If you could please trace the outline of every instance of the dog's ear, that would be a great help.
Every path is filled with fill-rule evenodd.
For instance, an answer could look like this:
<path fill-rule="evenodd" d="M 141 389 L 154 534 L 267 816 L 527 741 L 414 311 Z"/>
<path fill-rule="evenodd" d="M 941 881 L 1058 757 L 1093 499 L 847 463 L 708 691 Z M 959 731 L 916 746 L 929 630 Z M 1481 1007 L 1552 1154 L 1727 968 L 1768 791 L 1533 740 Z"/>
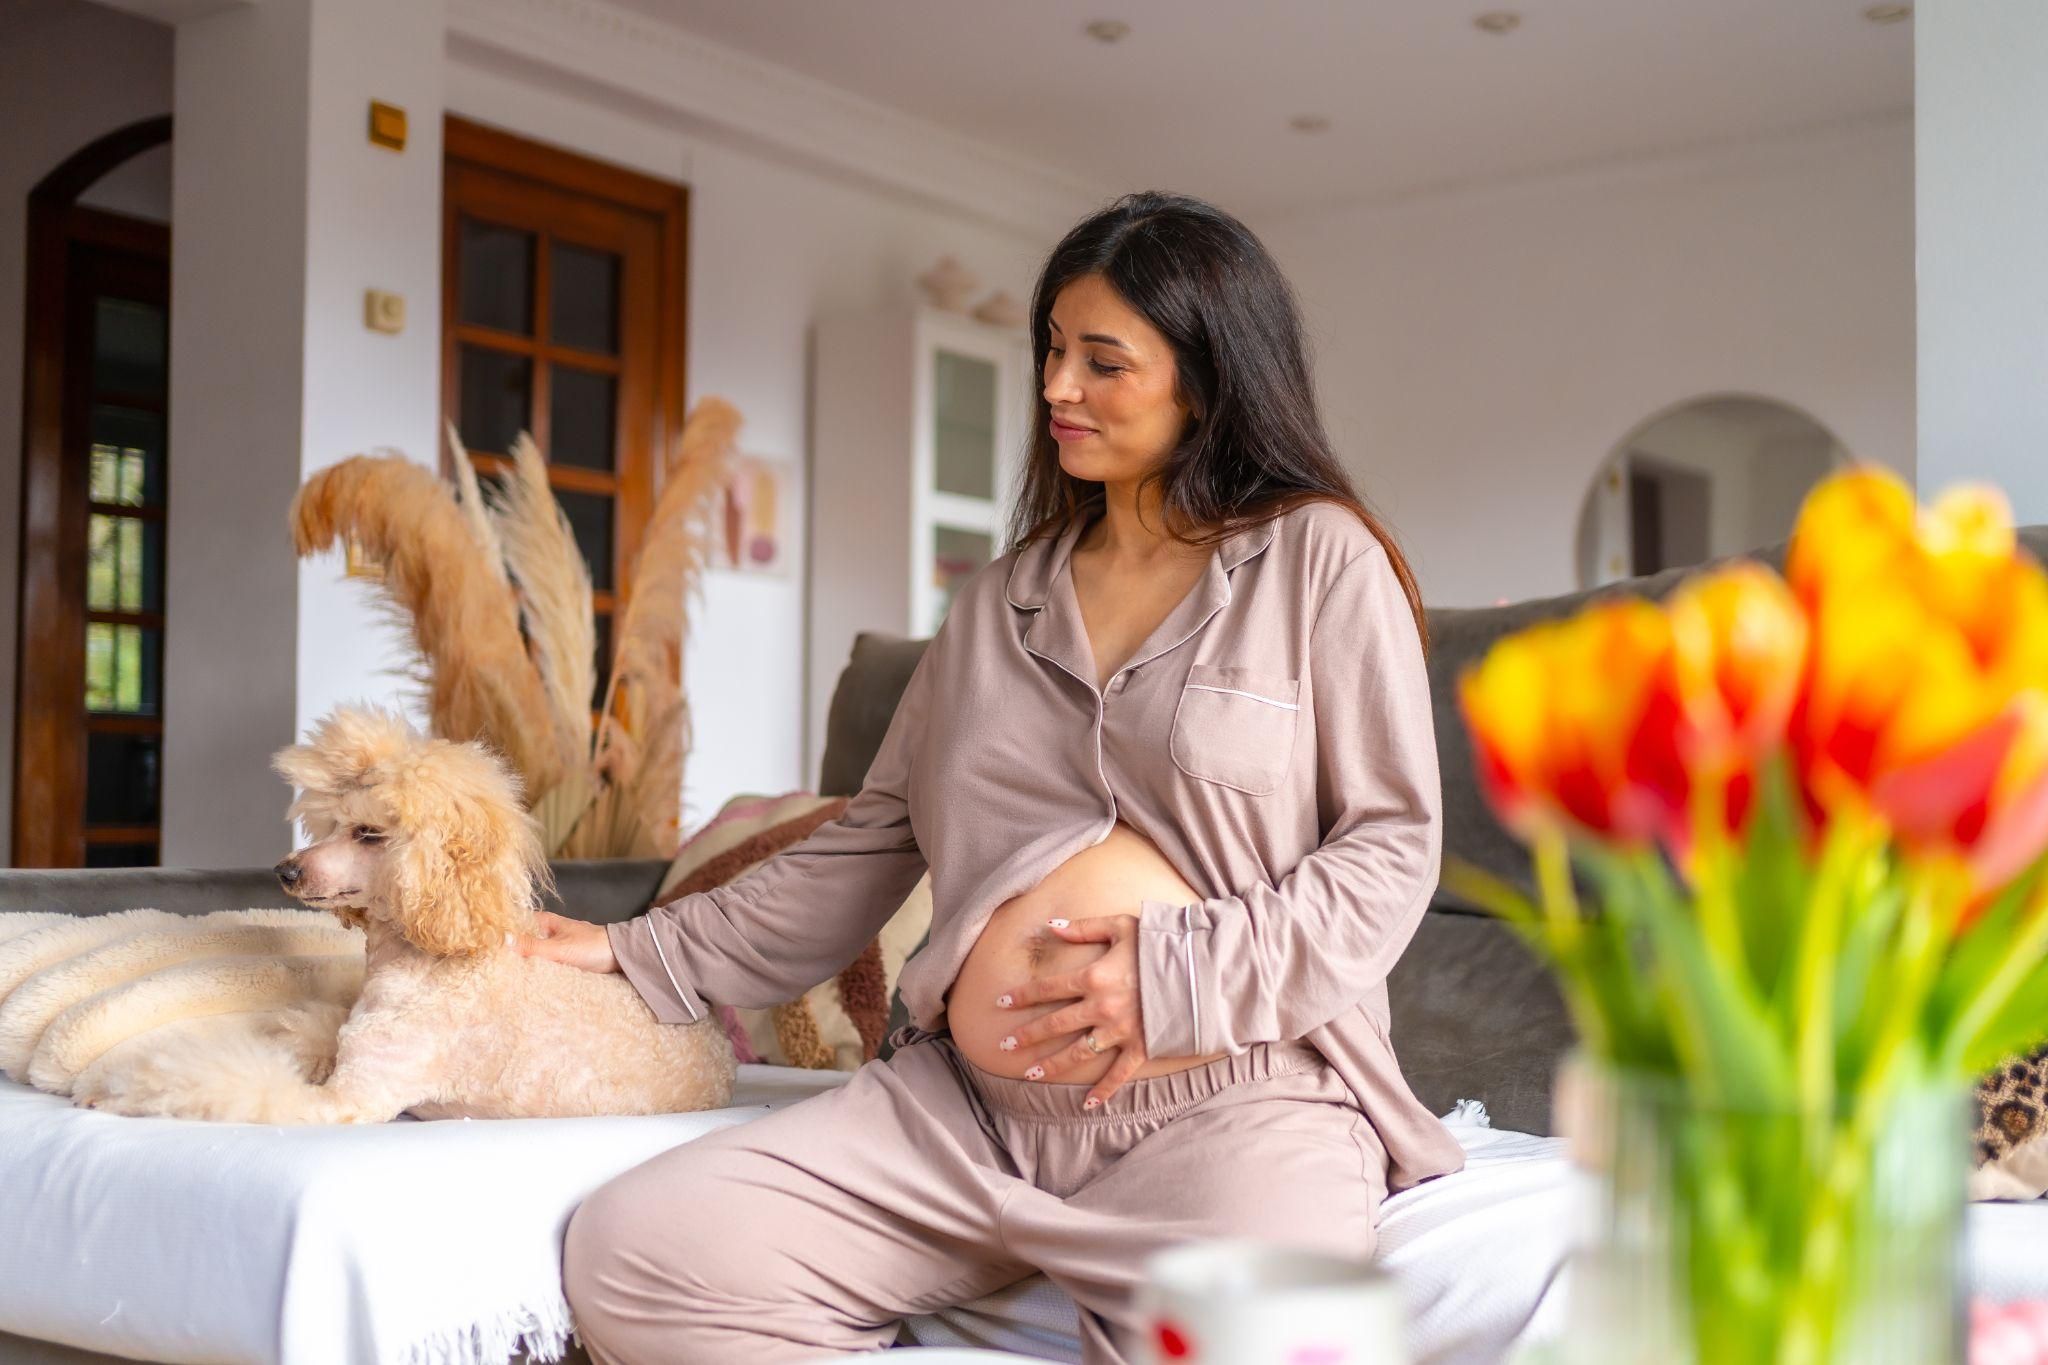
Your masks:
<path fill-rule="evenodd" d="M 536 884 L 547 875 L 536 832 L 518 798 L 518 788 L 494 757 L 477 745 L 434 742 L 398 805 L 398 833 L 393 850 L 397 928 L 424 952 L 439 956 L 473 955 L 502 946 L 508 934 L 531 930 Z"/>

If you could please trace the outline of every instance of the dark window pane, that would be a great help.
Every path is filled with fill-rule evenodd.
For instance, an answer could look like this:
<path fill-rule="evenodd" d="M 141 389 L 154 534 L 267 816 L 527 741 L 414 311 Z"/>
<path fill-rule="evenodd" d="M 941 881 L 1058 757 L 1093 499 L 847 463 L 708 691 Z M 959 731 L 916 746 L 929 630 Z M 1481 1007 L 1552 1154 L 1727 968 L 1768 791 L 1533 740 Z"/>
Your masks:
<path fill-rule="evenodd" d="M 611 656 L 612 618 L 609 613 L 599 612 L 594 617 L 596 642 L 596 678 L 592 704 L 593 710 L 602 704 L 611 673 Z"/>
<path fill-rule="evenodd" d="M 92 622 L 87 624 L 85 689 L 87 709 L 92 712 L 155 715 L 160 705 L 161 632 L 130 625 Z"/>
<path fill-rule="evenodd" d="M 167 343 L 165 310 L 158 305 L 103 296 L 95 301 L 93 380 L 95 388 L 107 392 L 142 395 L 159 395 L 165 391 Z"/>
<path fill-rule="evenodd" d="M 593 587 L 601 592 L 613 587 L 613 538 L 614 500 L 611 496 L 571 491 L 557 488 L 555 494 L 571 526 L 575 539 L 589 566 Z"/>
<path fill-rule="evenodd" d="M 87 824 L 155 824 L 159 818 L 160 742 L 159 736 L 90 732 L 87 736 L 87 777 L 85 819 Z"/>
<path fill-rule="evenodd" d="M 461 348 L 460 401 L 460 434 L 470 449 L 500 453 L 508 453 L 518 433 L 530 430 L 531 362 L 523 357 L 466 345 Z"/>
<path fill-rule="evenodd" d="M 459 252 L 460 289 L 459 316 L 462 322 L 528 335 L 532 333 L 532 295 L 534 236 L 530 233 L 465 217 L 461 222 Z"/>
<path fill-rule="evenodd" d="M 159 846 L 154 843 L 137 844 L 88 844 L 83 865 L 90 868 L 149 867 L 159 864 Z"/>
<path fill-rule="evenodd" d="M 157 413 L 102 404 L 92 407 L 89 488 L 92 501 L 133 506 L 161 506 L 164 500 L 163 417 Z"/>
<path fill-rule="evenodd" d="M 614 254 L 557 242 L 552 245 L 550 304 L 553 343 L 608 355 L 617 353 L 617 331 L 619 258 Z"/>
<path fill-rule="evenodd" d="M 615 378 L 558 364 L 552 370 L 550 462 L 610 471 L 615 468 L 614 451 Z"/>

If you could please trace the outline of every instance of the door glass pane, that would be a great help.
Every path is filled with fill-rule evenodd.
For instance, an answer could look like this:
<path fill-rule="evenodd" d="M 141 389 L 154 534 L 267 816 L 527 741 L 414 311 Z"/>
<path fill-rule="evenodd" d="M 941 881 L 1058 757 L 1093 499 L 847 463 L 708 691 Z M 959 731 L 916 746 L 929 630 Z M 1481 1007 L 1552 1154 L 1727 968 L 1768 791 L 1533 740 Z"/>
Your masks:
<path fill-rule="evenodd" d="M 162 506 L 164 498 L 163 416 L 146 410 L 97 403 L 91 410 L 89 495 L 92 501 L 130 506 Z"/>
<path fill-rule="evenodd" d="M 535 236 L 526 232 L 465 217 L 461 220 L 459 250 L 459 315 L 460 321 L 531 336 Z"/>
<path fill-rule="evenodd" d="M 613 530 L 615 503 L 611 495 L 578 492 L 558 488 L 553 491 L 569 522 L 577 544 L 589 568 L 594 590 L 607 591 L 613 587 Z"/>
<path fill-rule="evenodd" d="M 608 471 L 614 469 L 614 431 L 616 382 L 613 376 L 575 369 L 558 363 L 552 367 L 551 438 L 548 453 L 550 462 Z"/>
<path fill-rule="evenodd" d="M 160 522 L 94 513 L 89 519 L 87 605 L 92 611 L 156 612 L 162 607 L 162 526 Z"/>
<path fill-rule="evenodd" d="M 460 381 L 460 433 L 467 447 L 483 452 L 508 453 L 518 433 L 530 430 L 532 364 L 528 358 L 464 344 L 461 349 Z"/>
<path fill-rule="evenodd" d="M 556 241 L 552 243 L 550 303 L 552 341 L 556 344 L 609 355 L 617 353 L 617 330 L 619 258 L 613 254 Z"/>
<path fill-rule="evenodd" d="M 152 715 L 158 711 L 160 700 L 160 632 L 133 625 L 89 621 L 86 628 L 86 673 L 85 686 L 87 710 L 95 712 Z"/>
<path fill-rule="evenodd" d="M 993 556 L 992 539 L 988 533 L 937 525 L 934 529 L 933 583 L 940 591 L 940 618 L 944 616 L 958 590 L 972 574 L 990 562 Z"/>
<path fill-rule="evenodd" d="M 157 305 L 103 295 L 95 300 L 95 328 L 93 336 L 93 384 L 99 391 L 142 396 L 162 394 L 166 385 L 167 334 L 165 309 Z"/>
<path fill-rule="evenodd" d="M 611 673 L 611 659 L 612 615 L 607 612 L 597 612 L 594 617 L 596 645 L 596 663 L 595 682 L 592 704 L 593 710 L 602 703 Z"/>
<path fill-rule="evenodd" d="M 85 820 L 89 824 L 156 824 L 159 812 L 159 775 L 160 737 L 143 734 L 105 733 L 94 731 L 87 734 L 87 775 Z"/>
<path fill-rule="evenodd" d="M 89 868 L 151 867 L 159 864 L 159 845 L 155 843 L 124 844 L 88 844 L 83 865 Z"/>
<path fill-rule="evenodd" d="M 980 498 L 993 497 L 995 452 L 996 367 L 987 361 L 942 350 L 937 351 L 934 362 L 936 482 L 938 491 Z"/>

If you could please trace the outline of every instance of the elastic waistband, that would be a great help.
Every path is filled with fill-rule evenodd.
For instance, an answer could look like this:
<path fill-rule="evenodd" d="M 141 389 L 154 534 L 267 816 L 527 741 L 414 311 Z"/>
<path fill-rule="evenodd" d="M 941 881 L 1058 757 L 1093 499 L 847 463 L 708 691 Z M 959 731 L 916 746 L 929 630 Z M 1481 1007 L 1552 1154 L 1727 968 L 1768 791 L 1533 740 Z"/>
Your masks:
<path fill-rule="evenodd" d="M 985 1071 L 960 1056 L 949 1035 L 942 1035 L 943 1044 L 950 1049 L 988 1107 L 1011 1117 L 1044 1122 L 1100 1123 L 1173 1115 L 1233 1084 L 1308 1071 L 1327 1063 L 1312 1045 L 1300 1040 L 1254 1044 L 1249 1050 L 1181 1071 L 1128 1081 L 1095 1110 L 1082 1109 L 1091 1085 L 1050 1081 L 1031 1081 L 1000 1076 Z"/>

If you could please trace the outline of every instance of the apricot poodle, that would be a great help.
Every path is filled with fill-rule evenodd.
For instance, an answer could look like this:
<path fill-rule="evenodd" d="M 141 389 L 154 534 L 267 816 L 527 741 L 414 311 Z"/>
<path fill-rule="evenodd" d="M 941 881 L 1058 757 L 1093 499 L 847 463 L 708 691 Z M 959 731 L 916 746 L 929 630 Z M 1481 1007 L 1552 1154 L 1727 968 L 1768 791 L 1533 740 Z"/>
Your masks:
<path fill-rule="evenodd" d="M 281 750 L 274 765 L 300 792 L 290 810 L 312 842 L 276 867 L 285 891 L 366 931 L 364 989 L 335 1036 L 305 1031 L 246 1037 L 231 1047 L 171 1047 L 91 1103 L 104 1110 L 264 1123 L 366 1123 L 412 1114 L 422 1118 L 630 1115 L 722 1107 L 729 1103 L 736 1065 L 730 1042 L 715 1018 L 684 1026 L 661 1025 L 627 980 L 521 955 L 508 946 L 512 935 L 529 932 L 539 891 L 549 885 L 548 867 L 510 769 L 482 745 L 421 737 L 399 715 L 344 707 L 317 723 L 308 743 Z"/>

